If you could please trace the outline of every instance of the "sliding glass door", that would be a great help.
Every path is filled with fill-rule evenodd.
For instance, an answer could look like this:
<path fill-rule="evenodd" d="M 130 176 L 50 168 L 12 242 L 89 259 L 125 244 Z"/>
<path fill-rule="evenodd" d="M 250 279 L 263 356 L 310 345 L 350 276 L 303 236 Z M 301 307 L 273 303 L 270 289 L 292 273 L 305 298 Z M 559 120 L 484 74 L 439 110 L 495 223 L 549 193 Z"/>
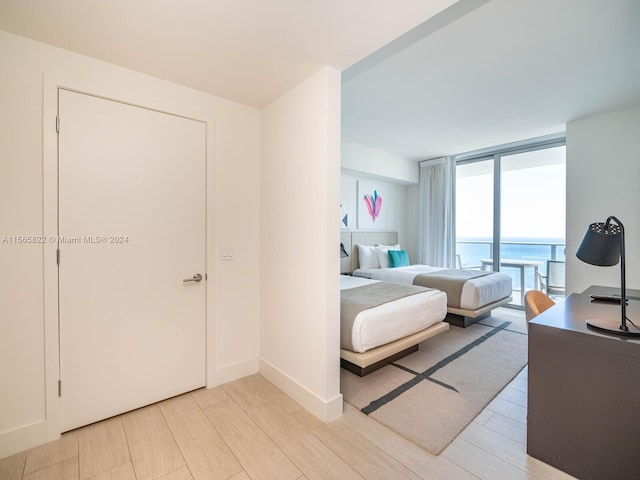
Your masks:
<path fill-rule="evenodd" d="M 494 159 L 490 157 L 463 164 L 457 164 L 456 169 L 456 268 L 469 269 L 480 269 L 484 261 L 485 269 L 492 269 L 491 259 L 493 255 L 494 209 Z"/>
<path fill-rule="evenodd" d="M 511 277 L 513 289 L 513 306 L 522 308 L 525 291 L 537 289 L 553 297 L 564 296 L 565 225 L 566 221 L 565 160 L 564 138 L 538 143 L 532 143 L 459 156 L 456 169 L 456 239 L 457 267 L 501 271 Z"/>
<path fill-rule="evenodd" d="M 566 211 L 565 146 L 560 146 L 502 156 L 500 162 L 501 177 L 500 214 L 500 258 L 501 270 L 512 277 L 514 292 L 514 304 L 523 305 L 524 293 L 528 290 L 535 289 L 555 294 L 564 294 L 564 267 Z M 550 292 L 548 275 L 550 268 L 557 278 L 552 278 L 556 291 Z"/>

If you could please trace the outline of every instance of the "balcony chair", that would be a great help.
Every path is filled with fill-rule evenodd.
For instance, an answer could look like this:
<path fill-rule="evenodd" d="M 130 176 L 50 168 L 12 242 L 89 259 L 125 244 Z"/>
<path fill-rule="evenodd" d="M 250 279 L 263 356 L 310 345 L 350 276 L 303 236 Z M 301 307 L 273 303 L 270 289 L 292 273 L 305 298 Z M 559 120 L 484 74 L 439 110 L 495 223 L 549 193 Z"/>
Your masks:
<path fill-rule="evenodd" d="M 546 276 L 539 273 L 539 279 L 541 290 L 549 296 L 556 295 L 561 296 L 565 296 L 565 262 L 558 260 L 547 260 Z"/>
<path fill-rule="evenodd" d="M 456 254 L 456 269 L 481 270 L 481 265 L 474 266 L 464 265 L 463 264 L 460 254 Z"/>

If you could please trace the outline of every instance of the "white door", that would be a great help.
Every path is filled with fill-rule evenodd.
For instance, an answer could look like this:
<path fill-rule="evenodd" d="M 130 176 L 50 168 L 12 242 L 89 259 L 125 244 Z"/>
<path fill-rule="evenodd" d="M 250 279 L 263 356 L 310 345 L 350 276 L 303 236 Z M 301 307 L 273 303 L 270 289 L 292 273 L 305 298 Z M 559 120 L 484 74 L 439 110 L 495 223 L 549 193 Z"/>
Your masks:
<path fill-rule="evenodd" d="M 59 300 L 62 431 L 66 431 L 200 387 L 205 384 L 205 123 L 74 92 L 59 90 L 60 131 L 59 136 Z M 201 274 L 203 281 L 182 281 Z"/>

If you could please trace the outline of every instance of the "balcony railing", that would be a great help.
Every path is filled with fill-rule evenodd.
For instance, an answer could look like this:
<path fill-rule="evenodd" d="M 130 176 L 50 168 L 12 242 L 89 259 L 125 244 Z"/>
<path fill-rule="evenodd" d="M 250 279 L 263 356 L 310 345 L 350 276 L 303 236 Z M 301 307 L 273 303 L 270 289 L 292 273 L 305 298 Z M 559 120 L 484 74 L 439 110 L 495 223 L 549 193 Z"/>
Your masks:
<path fill-rule="evenodd" d="M 532 241 L 504 241 L 500 243 L 500 256 L 501 262 L 511 261 L 538 264 L 533 268 L 516 267 L 502 265 L 499 270 L 511 277 L 514 292 L 512 306 L 522 306 L 522 298 L 527 290 L 536 288 L 542 289 L 540 279 L 547 277 L 547 260 L 565 261 L 565 243 L 561 242 Z M 493 242 L 480 240 L 476 241 L 457 241 L 456 246 L 458 268 L 492 268 L 490 261 L 493 257 Z M 522 284 L 521 275 L 524 268 L 524 287 Z"/>

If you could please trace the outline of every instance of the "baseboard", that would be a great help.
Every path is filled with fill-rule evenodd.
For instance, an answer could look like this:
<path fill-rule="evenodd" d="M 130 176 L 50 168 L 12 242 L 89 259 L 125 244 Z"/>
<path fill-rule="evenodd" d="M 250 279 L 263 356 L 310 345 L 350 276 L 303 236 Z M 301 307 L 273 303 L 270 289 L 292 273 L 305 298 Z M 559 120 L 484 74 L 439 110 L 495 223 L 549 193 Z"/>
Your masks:
<path fill-rule="evenodd" d="M 274 366 L 263 359 L 260 359 L 259 370 L 262 375 L 305 408 L 307 410 L 324 422 L 332 421 L 342 415 L 343 409 L 343 398 L 342 394 L 338 394 L 334 398 L 325 401 Z"/>
<path fill-rule="evenodd" d="M 215 369 L 207 376 L 207 388 L 212 388 L 216 386 L 231 382 L 259 372 L 259 362 L 258 358 L 254 358 L 224 367 Z"/>
<path fill-rule="evenodd" d="M 45 420 L 18 428 L 0 433 L 0 459 L 48 442 L 55 440 L 60 437 L 59 433 L 56 435 L 50 435 L 50 429 Z"/>

